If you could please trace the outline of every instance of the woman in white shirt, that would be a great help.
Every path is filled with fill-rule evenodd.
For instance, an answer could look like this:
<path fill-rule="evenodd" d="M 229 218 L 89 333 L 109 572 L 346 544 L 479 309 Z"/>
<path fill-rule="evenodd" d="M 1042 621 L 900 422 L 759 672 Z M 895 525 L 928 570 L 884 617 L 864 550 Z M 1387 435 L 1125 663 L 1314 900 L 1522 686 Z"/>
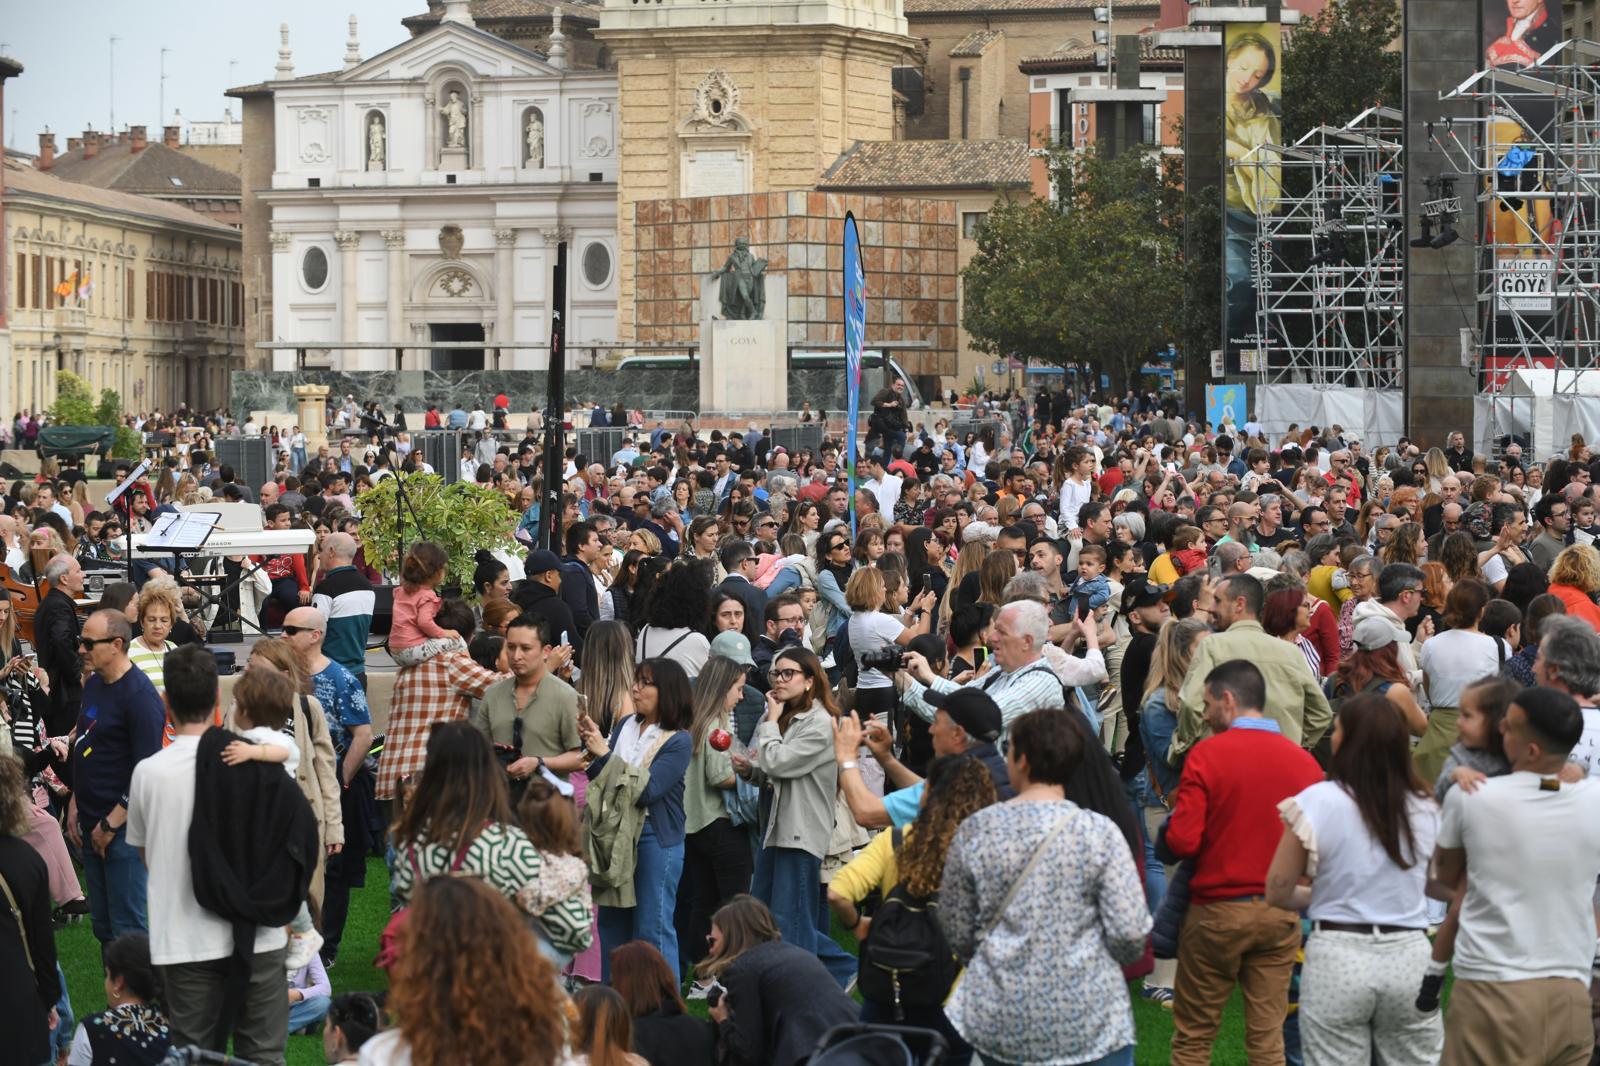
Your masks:
<path fill-rule="evenodd" d="M 700 629 L 707 616 L 710 585 L 708 561 L 690 559 L 675 561 L 662 572 L 642 605 L 642 618 L 634 613 L 634 604 L 630 601 L 630 619 L 644 623 L 638 627 L 634 659 L 639 662 L 656 657 L 668 658 L 680 665 L 691 679 L 698 676 L 709 655 L 710 641 Z"/>
<path fill-rule="evenodd" d="M 1430 1066 L 1438 1061 L 1444 1041 L 1441 1014 L 1416 1010 L 1413 995 L 1430 961 L 1426 896 L 1427 869 L 1439 828 L 1439 810 L 1408 759 L 1409 735 L 1402 719 L 1383 696 L 1366 692 L 1343 701 L 1335 722 L 1329 778 L 1280 803 L 1285 829 L 1267 876 L 1266 901 L 1275 906 L 1304 911 L 1313 924 L 1301 980 L 1299 1018 L 1305 1061 L 1309 1066 L 1336 1066 L 1373 1059 L 1394 1066 Z"/>
<path fill-rule="evenodd" d="M 1412 753 L 1418 772 L 1426 783 L 1436 781 L 1443 762 L 1457 738 L 1457 723 L 1461 693 L 1469 684 L 1497 673 L 1513 652 L 1504 641 L 1479 632 L 1479 620 L 1492 595 L 1487 584 L 1474 578 L 1455 582 L 1446 601 L 1445 622 L 1447 629 L 1424 642 L 1418 656 L 1431 709 L 1427 731 Z"/>
<path fill-rule="evenodd" d="M 897 701 L 892 674 L 867 665 L 866 660 L 894 647 L 904 648 L 916 637 L 929 631 L 934 599 L 931 591 L 923 593 L 900 618 L 883 612 L 886 596 L 884 573 L 874 566 L 862 566 L 851 575 L 845 588 L 845 599 L 852 611 L 847 626 L 849 645 L 858 667 L 855 708 L 864 721 L 869 714 L 880 722 L 886 722 Z"/>

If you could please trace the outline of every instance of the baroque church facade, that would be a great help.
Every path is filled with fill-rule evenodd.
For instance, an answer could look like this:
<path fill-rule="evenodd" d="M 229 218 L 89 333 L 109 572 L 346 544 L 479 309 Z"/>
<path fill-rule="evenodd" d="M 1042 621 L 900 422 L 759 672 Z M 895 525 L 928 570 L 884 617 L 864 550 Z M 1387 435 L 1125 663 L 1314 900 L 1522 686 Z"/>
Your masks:
<path fill-rule="evenodd" d="M 247 275 L 253 274 L 250 341 L 327 342 L 324 348 L 280 349 L 250 362 L 279 370 L 321 366 L 339 370 L 538 370 L 548 368 L 548 349 L 499 345 L 547 345 L 556 308 L 551 282 L 559 242 L 568 243 L 567 350 L 616 341 L 618 279 L 616 74 L 606 69 L 580 15 L 569 47 L 560 0 L 550 5 L 547 33 L 511 40 L 478 26 L 465 0 L 445 0 L 411 38 L 368 59 L 361 59 L 353 21 L 343 70 L 296 78 L 285 26 L 274 80 L 230 92 L 244 101 L 247 146 L 244 167 Z M 430 341 L 482 346 L 450 349 L 401 348 Z M 384 347 L 339 348 L 349 339 Z"/>

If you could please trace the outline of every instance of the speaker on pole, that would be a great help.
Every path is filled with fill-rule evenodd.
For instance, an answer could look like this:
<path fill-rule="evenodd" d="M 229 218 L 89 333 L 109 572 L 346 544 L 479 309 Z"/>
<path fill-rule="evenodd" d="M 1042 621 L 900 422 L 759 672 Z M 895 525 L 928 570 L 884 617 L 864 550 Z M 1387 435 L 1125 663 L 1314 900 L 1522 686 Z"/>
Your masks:
<path fill-rule="evenodd" d="M 235 481 L 247 487 L 253 494 L 272 477 L 272 466 L 270 454 L 270 442 L 264 437 L 222 437 L 215 440 L 217 464 L 231 466 L 235 473 Z"/>

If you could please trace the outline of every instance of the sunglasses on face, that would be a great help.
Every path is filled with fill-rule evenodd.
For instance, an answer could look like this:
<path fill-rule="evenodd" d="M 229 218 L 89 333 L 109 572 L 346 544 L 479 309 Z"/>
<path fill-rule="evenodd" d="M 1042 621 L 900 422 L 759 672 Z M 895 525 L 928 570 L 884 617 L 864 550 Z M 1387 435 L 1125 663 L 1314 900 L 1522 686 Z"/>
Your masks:
<path fill-rule="evenodd" d="M 115 637 L 101 638 L 94 638 L 80 637 L 79 642 L 79 646 L 87 650 L 92 650 L 97 646 L 116 642 L 119 638 Z"/>
<path fill-rule="evenodd" d="M 314 633 L 318 631 L 314 629 L 315 628 L 289 625 L 283 625 L 282 632 L 287 636 L 295 636 L 304 633 Z"/>

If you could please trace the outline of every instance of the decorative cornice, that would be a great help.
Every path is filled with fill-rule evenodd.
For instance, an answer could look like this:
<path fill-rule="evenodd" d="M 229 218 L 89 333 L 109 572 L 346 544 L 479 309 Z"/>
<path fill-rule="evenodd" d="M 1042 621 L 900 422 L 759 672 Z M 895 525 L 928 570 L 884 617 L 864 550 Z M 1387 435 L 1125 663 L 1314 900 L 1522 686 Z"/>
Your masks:
<path fill-rule="evenodd" d="M 386 230 L 381 233 L 387 247 L 391 249 L 403 249 L 405 245 L 406 234 L 404 230 Z"/>
<path fill-rule="evenodd" d="M 351 251 L 356 249 L 359 245 L 361 234 L 355 231 L 339 231 L 334 234 L 335 243 L 341 251 Z"/>
<path fill-rule="evenodd" d="M 494 237 L 497 245 L 504 246 L 509 246 L 514 245 L 518 235 L 518 230 L 511 228 L 497 228 L 494 232 Z"/>
<path fill-rule="evenodd" d="M 572 228 L 568 226 L 547 227 L 541 231 L 547 245 L 554 246 L 564 241 L 570 241 L 572 236 Z"/>

